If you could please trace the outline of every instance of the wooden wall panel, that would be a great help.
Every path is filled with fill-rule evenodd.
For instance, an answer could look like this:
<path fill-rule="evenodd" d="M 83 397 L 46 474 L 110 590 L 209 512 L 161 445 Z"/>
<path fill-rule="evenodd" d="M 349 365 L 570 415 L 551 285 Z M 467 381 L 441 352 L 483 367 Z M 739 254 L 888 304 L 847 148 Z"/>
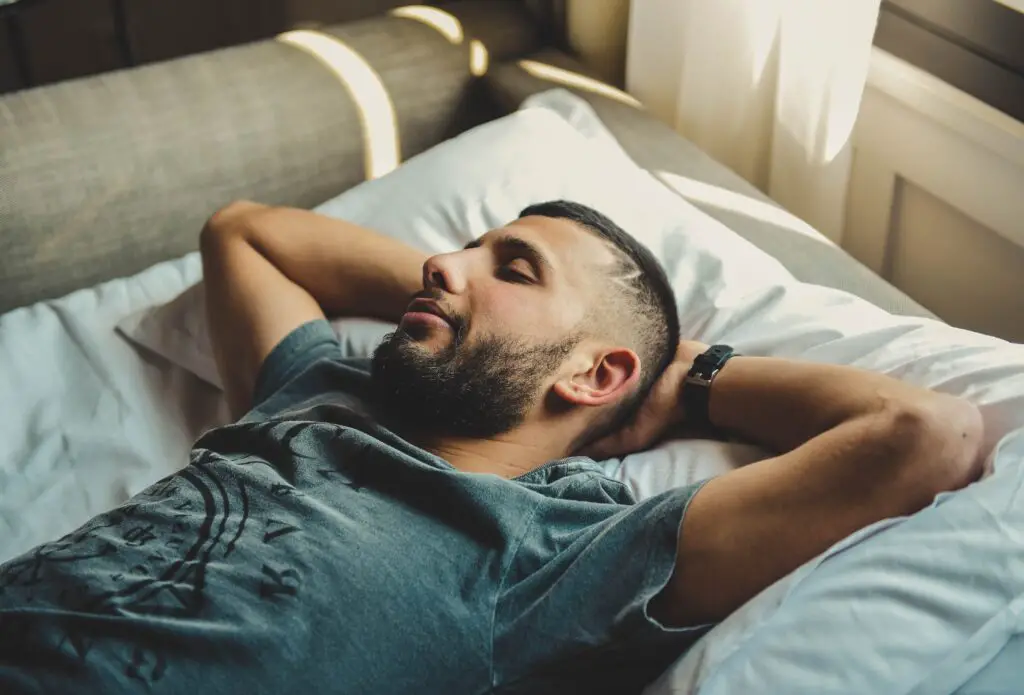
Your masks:
<path fill-rule="evenodd" d="M 872 56 L 865 93 L 854 134 L 855 155 L 847 201 L 847 221 L 842 247 L 917 301 L 951 324 L 1016 341 L 1024 341 L 1024 230 L 1019 222 L 1024 216 L 1024 125 L 909 63 L 877 49 Z"/>
<path fill-rule="evenodd" d="M 27 47 L 31 86 L 128 67 L 133 64 L 145 64 L 271 37 L 289 29 L 323 26 L 370 17 L 417 0 L 28 0 L 20 10 L 18 22 Z M 5 26 L 0 25 L 0 94 L 22 87 Z M 418 0 L 422 4 L 439 4 L 432 0 Z M 116 15 L 116 7 L 123 7 L 123 15 Z M 119 31 L 123 19 L 124 32 Z"/>
<path fill-rule="evenodd" d="M 894 203 L 898 209 L 891 232 L 891 281 L 953 325 L 998 336 L 1014 342 L 1024 341 L 1024 250 L 922 188 L 907 183 L 899 188 L 899 199 Z"/>
<path fill-rule="evenodd" d="M 153 62 L 261 39 L 276 33 L 285 23 L 283 0 L 173 0 L 130 0 L 126 5 L 126 22 L 132 48 L 140 64 Z"/>
<path fill-rule="evenodd" d="M 123 65 L 117 38 L 110 0 L 76 0 L 67 3 L 51 0 L 29 4 L 19 13 L 31 78 L 35 85 L 39 85 L 116 69 Z"/>
<path fill-rule="evenodd" d="M 1019 120 L 1024 120 L 1024 73 L 1015 71 L 1009 63 L 991 61 L 983 54 L 969 50 L 900 16 L 882 13 L 874 40 L 877 46 L 908 62 L 923 68 L 946 82 Z"/>
<path fill-rule="evenodd" d="M 0 93 L 11 91 L 19 87 L 19 78 L 16 72 L 15 61 L 8 36 L 8 29 L 5 21 L 0 20 Z"/>
<path fill-rule="evenodd" d="M 926 71 L 1019 120 L 1024 119 L 1024 14 L 993 0 L 883 0 L 875 40 L 876 46 Z"/>
<path fill-rule="evenodd" d="M 127 23 L 133 50 L 139 63 L 148 63 L 271 37 L 283 31 L 299 27 L 321 26 L 368 17 L 407 3 L 400 0 L 189 0 L 131 0 L 126 3 Z"/>
<path fill-rule="evenodd" d="M 346 0 L 342 2 L 335 0 L 279 0 L 285 9 L 286 16 L 291 28 L 296 27 L 324 26 L 341 22 L 357 20 L 386 12 L 389 8 L 412 4 L 437 4 L 420 0 Z"/>

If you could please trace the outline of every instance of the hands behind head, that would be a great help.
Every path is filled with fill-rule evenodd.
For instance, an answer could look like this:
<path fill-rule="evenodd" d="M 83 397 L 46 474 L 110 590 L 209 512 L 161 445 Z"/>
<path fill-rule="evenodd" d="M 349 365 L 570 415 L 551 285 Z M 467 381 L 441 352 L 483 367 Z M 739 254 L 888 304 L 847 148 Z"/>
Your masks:
<path fill-rule="evenodd" d="M 599 460 L 615 457 L 621 457 L 647 449 L 660 440 L 672 429 L 684 423 L 681 395 L 684 379 L 692 366 L 694 359 L 708 349 L 708 345 L 697 341 L 683 340 L 679 342 L 675 357 L 656 382 L 634 419 L 615 432 L 582 449 L 580 454 Z"/>

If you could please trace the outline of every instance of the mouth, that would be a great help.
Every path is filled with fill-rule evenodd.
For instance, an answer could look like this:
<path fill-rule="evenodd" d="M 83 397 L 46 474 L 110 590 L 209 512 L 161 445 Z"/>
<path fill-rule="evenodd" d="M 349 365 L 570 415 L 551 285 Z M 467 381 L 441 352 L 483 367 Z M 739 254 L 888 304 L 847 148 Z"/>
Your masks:
<path fill-rule="evenodd" d="M 442 310 L 439 304 L 435 301 L 428 299 L 416 298 L 408 306 L 405 313 L 402 318 L 403 323 L 409 322 L 433 324 L 433 325 L 444 326 L 454 329 L 455 325 L 451 318 Z"/>

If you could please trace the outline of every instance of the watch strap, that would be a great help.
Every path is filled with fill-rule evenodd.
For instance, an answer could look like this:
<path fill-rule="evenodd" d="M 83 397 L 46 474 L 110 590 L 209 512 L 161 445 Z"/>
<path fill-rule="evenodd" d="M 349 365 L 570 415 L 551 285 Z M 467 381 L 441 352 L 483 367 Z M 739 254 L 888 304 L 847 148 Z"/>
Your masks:
<path fill-rule="evenodd" d="M 682 392 L 682 404 L 687 422 L 702 426 L 711 426 L 709 409 L 711 386 L 715 377 L 728 360 L 736 354 L 731 346 L 720 344 L 711 347 L 695 359 L 684 381 Z"/>

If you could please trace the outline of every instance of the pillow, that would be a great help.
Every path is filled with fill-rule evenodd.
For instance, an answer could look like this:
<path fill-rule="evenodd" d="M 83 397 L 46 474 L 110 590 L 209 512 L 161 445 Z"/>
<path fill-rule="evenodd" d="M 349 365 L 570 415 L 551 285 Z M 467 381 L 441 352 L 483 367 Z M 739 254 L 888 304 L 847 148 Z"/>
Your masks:
<path fill-rule="evenodd" d="M 629 160 L 586 103 L 560 89 L 531 98 L 519 112 L 478 127 L 413 158 L 384 177 L 367 182 L 317 207 L 318 212 L 368 226 L 432 253 L 449 251 L 512 219 L 528 204 L 559 198 L 577 200 L 600 209 L 648 245 L 666 264 L 683 311 L 683 331 L 689 330 L 712 309 L 710 297 L 735 300 L 767 281 L 787 282 L 793 279 L 781 265 L 668 191 Z M 119 330 L 133 342 L 152 351 L 214 385 L 220 386 L 206 328 L 199 264 L 193 255 L 185 260 L 187 282 L 193 285 L 172 302 L 131 315 L 119 324 Z M 706 478 L 763 455 L 755 447 L 707 443 L 702 451 L 669 443 L 652 457 L 689 480 Z M 393 325 L 365 319 L 344 319 L 334 322 L 346 356 L 367 356 Z M 644 495 L 662 481 L 630 480 L 631 462 L 643 463 L 643 454 L 626 465 L 619 461 L 608 462 L 608 470 Z M 760 274 L 752 278 L 743 268 L 760 266 Z M 735 263 L 724 265 L 718 255 L 727 254 Z"/>
<path fill-rule="evenodd" d="M 201 283 L 201 266 L 197 253 L 184 258 L 190 282 L 188 287 L 172 301 L 155 308 L 151 307 L 131 315 L 119 322 L 118 330 L 133 342 L 163 357 L 218 388 L 222 387 L 215 361 L 206 322 L 204 289 Z M 364 318 L 335 319 L 331 323 L 342 342 L 342 357 L 369 356 L 387 333 L 394 329 L 394 325 L 374 319 Z"/>
<path fill-rule="evenodd" d="M 364 183 L 317 207 L 318 212 L 369 226 L 430 252 L 447 252 L 512 219 L 529 203 L 558 198 L 576 199 L 600 209 L 649 246 L 664 264 L 679 303 L 682 334 L 710 343 L 729 342 L 742 352 L 849 364 L 886 373 L 925 386 L 972 397 L 984 410 L 990 447 L 1012 428 L 1024 425 L 1024 402 L 1019 349 L 997 339 L 953 328 L 930 319 L 895 316 L 847 293 L 799 283 L 775 260 L 684 200 L 631 161 L 586 102 L 563 90 L 554 90 L 530 97 L 520 111 L 474 129 L 413 158 L 385 177 Z M 119 328 L 128 338 L 215 385 L 220 385 L 206 331 L 201 289 L 197 285 L 166 305 L 145 310 L 122 321 Z M 670 442 L 655 451 L 608 463 L 609 471 L 621 479 L 628 478 L 639 494 L 650 495 L 670 484 L 683 484 L 766 456 L 755 447 L 732 443 L 701 444 Z M 346 357 L 367 355 L 393 326 L 364 318 L 335 321 Z M 187 280 L 199 282 L 195 270 Z"/>

